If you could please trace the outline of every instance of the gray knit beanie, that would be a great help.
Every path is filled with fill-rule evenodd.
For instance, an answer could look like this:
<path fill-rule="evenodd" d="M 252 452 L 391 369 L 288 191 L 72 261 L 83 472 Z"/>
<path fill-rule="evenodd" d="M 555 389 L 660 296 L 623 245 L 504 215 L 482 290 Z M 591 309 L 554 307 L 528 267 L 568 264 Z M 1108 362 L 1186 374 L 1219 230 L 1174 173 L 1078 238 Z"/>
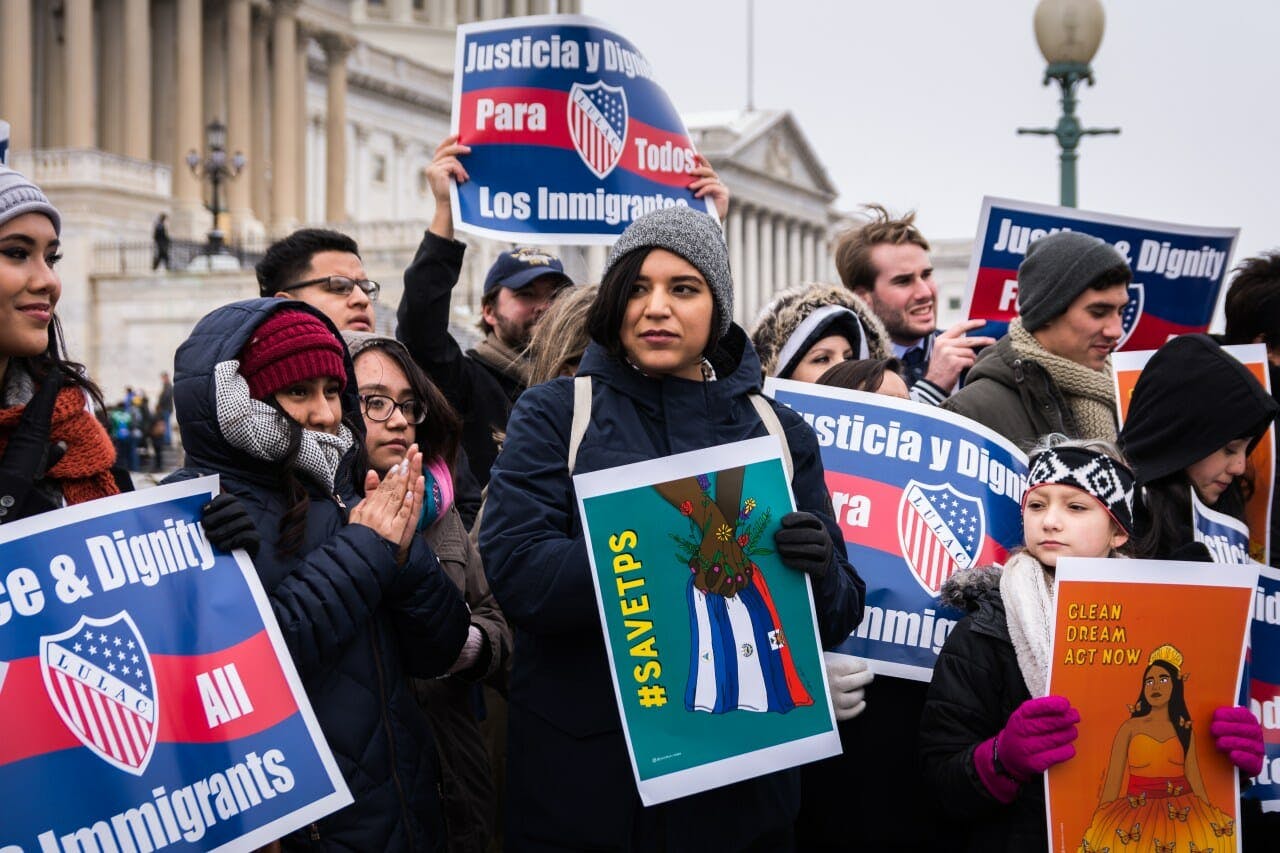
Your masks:
<path fill-rule="evenodd" d="M 603 270 L 602 277 L 625 255 L 639 248 L 661 248 L 680 256 L 697 268 L 710 286 L 714 303 L 719 313 L 719 335 L 723 336 L 730 328 L 734 309 L 733 286 L 726 243 L 720 226 L 712 216 L 685 206 L 677 205 L 653 211 L 638 218 L 625 230 L 611 249 Z"/>
<path fill-rule="evenodd" d="M 42 213 L 51 220 L 56 234 L 61 235 L 61 216 L 42 191 L 21 174 L 0 164 L 0 226 L 24 214 L 35 212 Z"/>
<path fill-rule="evenodd" d="M 1034 331 L 1065 312 L 1076 298 L 1105 274 L 1116 269 L 1128 270 L 1128 263 L 1116 249 L 1101 239 L 1079 232 L 1061 231 L 1041 238 L 1031 243 L 1017 273 L 1018 292 L 1017 303 L 1023 327 L 1029 332 Z"/>

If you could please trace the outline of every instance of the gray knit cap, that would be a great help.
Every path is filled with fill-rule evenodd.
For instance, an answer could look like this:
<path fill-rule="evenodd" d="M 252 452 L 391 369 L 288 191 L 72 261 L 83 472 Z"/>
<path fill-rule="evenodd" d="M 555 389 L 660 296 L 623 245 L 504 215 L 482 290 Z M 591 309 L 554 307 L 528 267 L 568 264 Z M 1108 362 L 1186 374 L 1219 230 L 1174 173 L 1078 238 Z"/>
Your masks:
<path fill-rule="evenodd" d="M 404 344 L 394 338 L 372 332 L 368 332 L 353 330 L 345 330 L 340 333 L 353 361 L 364 351 L 373 347 L 396 349 L 408 356 L 408 351 Z"/>
<path fill-rule="evenodd" d="M 0 226 L 24 214 L 35 212 L 42 213 L 51 220 L 56 234 L 61 235 L 61 220 L 59 212 L 55 209 L 41 190 L 22 175 L 6 166 L 0 165 Z"/>
<path fill-rule="evenodd" d="M 697 268 L 710 286 L 714 303 L 719 313 L 719 335 L 723 336 L 729 329 L 732 322 L 734 303 L 728 251 L 720 226 L 712 216 L 685 206 L 676 205 L 653 211 L 638 218 L 624 231 L 612 248 L 604 267 L 602 277 L 625 255 L 639 248 L 661 248 L 680 256 Z"/>
<path fill-rule="evenodd" d="M 1099 238 L 1073 231 L 1061 231 L 1041 238 L 1031 243 L 1017 273 L 1018 292 L 1017 303 L 1023 327 L 1029 332 L 1034 331 L 1065 312 L 1076 298 L 1106 273 L 1116 269 L 1129 269 L 1126 260 L 1114 247 Z"/>

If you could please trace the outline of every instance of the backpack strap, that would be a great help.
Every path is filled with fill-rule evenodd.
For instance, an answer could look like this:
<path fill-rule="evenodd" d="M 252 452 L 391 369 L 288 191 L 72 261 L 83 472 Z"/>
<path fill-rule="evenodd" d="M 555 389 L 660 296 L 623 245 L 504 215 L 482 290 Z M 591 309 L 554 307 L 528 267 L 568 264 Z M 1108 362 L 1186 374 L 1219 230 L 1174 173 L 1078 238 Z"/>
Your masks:
<path fill-rule="evenodd" d="M 574 378 L 574 392 L 573 413 L 567 459 L 568 472 L 572 476 L 576 463 L 576 459 L 580 445 L 587 430 L 590 421 L 592 402 L 592 384 L 590 376 L 579 376 Z"/>
<path fill-rule="evenodd" d="M 789 482 L 794 476 L 794 466 L 788 442 L 783 428 L 776 412 L 765 398 L 757 393 L 750 393 L 749 398 L 770 435 L 778 437 L 782 446 L 782 459 L 784 470 Z"/>

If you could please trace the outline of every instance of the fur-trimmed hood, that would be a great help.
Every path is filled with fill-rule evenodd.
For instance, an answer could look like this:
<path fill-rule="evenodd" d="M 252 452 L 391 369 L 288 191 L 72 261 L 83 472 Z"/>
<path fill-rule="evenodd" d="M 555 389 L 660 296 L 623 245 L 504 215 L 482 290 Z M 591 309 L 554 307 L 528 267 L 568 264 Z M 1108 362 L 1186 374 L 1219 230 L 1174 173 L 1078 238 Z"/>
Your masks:
<path fill-rule="evenodd" d="M 751 337 L 766 376 L 775 376 L 779 367 L 778 358 L 788 341 L 808 316 L 821 307 L 832 305 L 839 305 L 849 309 L 857 316 L 865 338 L 870 359 L 884 359 L 893 356 L 888 334 L 883 324 L 865 301 L 843 286 L 818 283 L 791 288 L 780 293 L 763 309 L 754 326 Z"/>
<path fill-rule="evenodd" d="M 990 565 L 957 570 L 942 586 L 940 594 L 940 602 L 945 605 L 966 612 L 973 612 L 977 610 L 981 600 L 992 596 L 999 597 L 1000 580 L 1004 571 L 1000 565 Z"/>

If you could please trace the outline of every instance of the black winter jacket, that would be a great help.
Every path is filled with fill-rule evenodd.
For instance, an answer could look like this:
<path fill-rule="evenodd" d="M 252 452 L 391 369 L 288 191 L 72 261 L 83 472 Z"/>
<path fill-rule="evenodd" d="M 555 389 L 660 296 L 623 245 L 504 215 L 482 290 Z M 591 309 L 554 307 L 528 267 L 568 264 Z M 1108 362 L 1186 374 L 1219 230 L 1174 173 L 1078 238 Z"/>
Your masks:
<path fill-rule="evenodd" d="M 942 408 L 983 424 L 1025 450 L 1031 447 L 1039 437 L 1055 432 L 1079 439 L 1080 432 L 1068 402 L 1050 375 L 1039 363 L 1020 357 L 1014 349 L 1010 337 L 1006 334 L 994 345 L 985 350 L 968 373 L 964 387 L 942 403 Z"/>
<path fill-rule="evenodd" d="M 397 337 L 458 412 L 463 422 L 462 443 L 474 475 L 481 487 L 488 483 L 492 465 L 497 455 L 494 431 L 504 431 L 512 405 L 524 389 L 524 383 L 496 369 L 469 353 L 464 354 L 448 330 L 450 303 L 460 272 L 466 245 L 461 242 L 440 237 L 427 231 L 413 260 L 404 272 L 404 287 L 397 313 Z"/>
<path fill-rule="evenodd" d="M 480 531 L 480 547 L 490 584 L 516 634 L 510 695 L 507 850 L 695 850 L 788 849 L 799 797 L 798 770 L 779 772 L 649 808 L 641 807 L 620 726 L 587 552 L 566 460 L 573 409 L 573 380 L 557 379 L 526 390 L 512 413 L 503 452 L 495 465 Z M 579 449 L 574 473 L 584 473 L 768 434 L 746 395 L 760 388 L 760 363 L 741 328 L 732 326 L 713 361 L 718 381 L 698 382 L 672 377 L 653 379 L 609 356 L 596 344 L 588 345 L 579 373 L 593 379 L 591 420 Z M 794 460 L 793 488 L 798 508 L 820 516 L 836 546 L 826 575 L 813 583 L 819 630 L 825 646 L 842 641 L 861 620 L 865 585 L 847 561 L 840 531 L 832 518 L 817 442 L 812 430 L 792 410 L 774 403 Z"/>
<path fill-rule="evenodd" d="M 942 602 L 969 612 L 952 630 L 936 662 L 920 725 L 920 755 L 925 780 L 934 787 L 945 812 L 944 825 L 957 842 L 947 849 L 989 853 L 1031 853 L 1048 850 L 1043 781 L 1040 776 L 1021 786 L 1016 800 L 1007 806 L 990 795 L 978 776 L 973 757 L 976 747 L 1002 730 L 1014 710 L 1031 698 L 1024 682 L 1008 632 L 1004 606 L 999 590 L 1000 569 L 968 569 L 956 573 L 943 587 Z"/>
<path fill-rule="evenodd" d="M 443 840 L 433 742 L 428 723 L 414 700 L 406 675 L 431 676 L 444 673 L 458 656 L 469 627 L 468 608 L 421 537 L 416 537 L 405 566 L 396 565 L 395 547 L 368 527 L 347 524 L 345 507 L 359 499 L 350 491 L 352 452 L 342 461 L 335 496 L 306 479 L 311 496 L 304 541 L 296 556 L 278 556 L 279 524 L 287 503 L 272 467 L 232 446 L 223 436 L 216 415 L 214 366 L 237 356 L 255 329 L 273 312 L 286 307 L 315 314 L 341 339 L 325 316 L 301 302 L 257 298 L 225 306 L 204 317 L 176 353 L 174 375 L 175 403 L 187 464 L 172 479 L 217 473 L 223 490 L 239 497 L 255 521 L 263 542 L 254 563 L 320 725 L 353 796 L 354 804 L 285 839 L 285 849 L 412 851 L 442 849 Z M 352 362 L 346 358 L 348 382 L 342 396 L 343 413 L 360 426 L 356 441 L 364 442 Z"/>

